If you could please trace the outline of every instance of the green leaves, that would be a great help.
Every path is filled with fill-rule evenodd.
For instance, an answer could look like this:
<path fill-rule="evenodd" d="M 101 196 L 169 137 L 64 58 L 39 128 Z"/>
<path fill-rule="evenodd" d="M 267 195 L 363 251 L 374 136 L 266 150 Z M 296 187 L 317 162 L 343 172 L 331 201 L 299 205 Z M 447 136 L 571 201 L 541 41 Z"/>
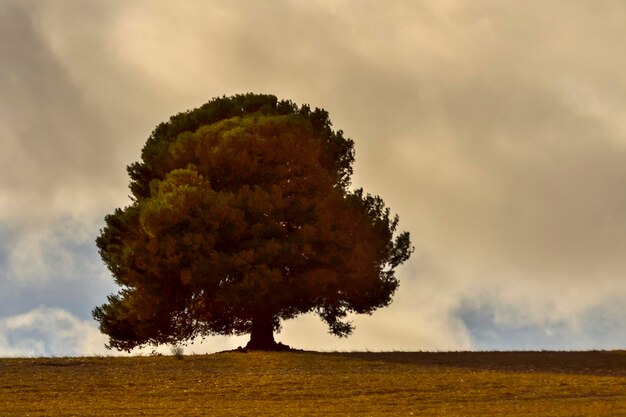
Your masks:
<path fill-rule="evenodd" d="M 216 99 L 195 110 L 179 114 L 155 129 L 142 152 L 142 161 L 129 166 L 134 203 L 106 217 L 106 226 L 96 241 L 102 257 L 123 290 L 93 311 L 102 331 L 109 335 L 111 347 L 127 349 L 140 345 L 179 342 L 196 335 L 249 333 L 255 323 L 275 323 L 309 311 L 317 311 L 333 333 L 344 337 L 352 331 L 351 325 L 342 321 L 349 312 L 368 313 L 389 303 L 397 285 L 394 268 L 409 258 L 412 248 L 406 231 L 393 238 L 398 222 L 379 196 L 347 191 L 353 159 L 353 143 L 340 132 L 333 132 L 326 111 L 277 101 L 273 96 L 248 95 Z"/>

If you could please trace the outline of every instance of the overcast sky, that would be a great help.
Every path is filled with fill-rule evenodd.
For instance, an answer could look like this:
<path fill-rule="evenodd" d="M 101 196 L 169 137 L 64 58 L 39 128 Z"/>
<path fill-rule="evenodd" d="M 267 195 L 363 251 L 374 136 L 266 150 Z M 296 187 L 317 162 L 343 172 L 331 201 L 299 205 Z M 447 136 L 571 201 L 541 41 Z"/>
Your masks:
<path fill-rule="evenodd" d="M 328 110 L 335 126 L 356 142 L 354 185 L 381 196 L 401 219 L 401 227 L 410 231 L 417 252 L 398 272 L 401 283 L 393 304 L 371 316 L 355 317 L 355 334 L 346 340 L 332 337 L 313 315 L 286 322 L 278 340 L 297 348 L 325 350 L 606 349 L 626 347 L 626 143 L 626 4 L 621 1 L 554 0 L 550 1 L 451 0 L 371 1 L 199 1 L 0 0 L 0 356 L 107 354 L 90 311 L 117 290 L 93 243 L 107 213 L 128 203 L 126 166 L 139 158 L 140 150 L 153 128 L 173 114 L 199 106 L 215 96 L 249 92 L 265 93 Z M 244 345 L 247 338 L 213 337 L 187 351 L 208 352 Z"/>

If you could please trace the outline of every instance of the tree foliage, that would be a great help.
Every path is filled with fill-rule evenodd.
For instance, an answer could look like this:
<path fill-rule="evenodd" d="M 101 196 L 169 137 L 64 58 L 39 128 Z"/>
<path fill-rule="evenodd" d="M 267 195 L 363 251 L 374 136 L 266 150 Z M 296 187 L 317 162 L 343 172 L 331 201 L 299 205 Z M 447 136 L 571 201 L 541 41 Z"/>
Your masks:
<path fill-rule="evenodd" d="M 394 269 L 408 259 L 412 250 L 408 232 L 396 233 L 398 221 L 379 197 L 348 190 L 354 157 L 353 142 L 332 129 L 327 112 L 278 100 L 274 96 L 249 94 L 213 99 L 200 108 L 173 116 L 168 122 L 157 126 L 142 149 L 141 161 L 128 166 L 133 203 L 106 216 L 106 224 L 96 242 L 102 258 L 122 290 L 108 297 L 108 303 L 93 309 L 102 331 L 109 335 L 109 347 L 126 350 L 145 344 L 178 343 L 197 336 L 252 333 L 250 348 L 273 348 L 273 332 L 279 328 L 282 321 L 313 310 L 329 325 L 330 332 L 341 337 L 350 334 L 352 327 L 345 319 L 348 312 L 368 313 L 389 304 L 398 284 Z"/>

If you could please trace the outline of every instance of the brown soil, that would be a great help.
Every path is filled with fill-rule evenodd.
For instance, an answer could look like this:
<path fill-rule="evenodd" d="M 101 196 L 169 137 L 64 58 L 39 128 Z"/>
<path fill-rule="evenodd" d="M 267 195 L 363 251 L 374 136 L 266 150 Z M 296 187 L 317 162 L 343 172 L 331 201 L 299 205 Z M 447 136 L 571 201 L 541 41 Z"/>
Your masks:
<path fill-rule="evenodd" d="M 626 376 L 626 350 L 617 350 L 615 351 L 532 351 L 488 352 L 401 352 L 379 353 L 352 353 L 346 354 L 364 360 L 372 360 L 388 362 L 416 364 L 480 370 L 525 372 L 563 373 L 614 376 Z"/>

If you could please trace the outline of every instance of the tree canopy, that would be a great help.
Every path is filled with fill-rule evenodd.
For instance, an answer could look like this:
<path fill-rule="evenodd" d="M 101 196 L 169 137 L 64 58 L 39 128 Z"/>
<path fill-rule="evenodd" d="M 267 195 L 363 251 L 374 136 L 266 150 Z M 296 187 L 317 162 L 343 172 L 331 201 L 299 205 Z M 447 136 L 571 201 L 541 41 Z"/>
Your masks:
<path fill-rule="evenodd" d="M 125 350 L 148 344 L 179 343 L 198 336 L 217 334 L 251 334 L 249 349 L 277 349 L 272 333 L 280 328 L 281 321 L 312 311 L 318 314 L 334 335 L 345 336 L 352 332 L 352 325 L 345 320 L 348 313 L 370 313 L 389 304 L 398 285 L 394 269 L 408 259 L 412 251 L 408 232 L 396 233 L 399 217 L 391 215 L 381 198 L 364 193 L 362 189 L 349 190 L 354 155 L 353 141 L 333 130 L 327 112 L 278 100 L 275 96 L 247 94 L 213 99 L 198 109 L 178 114 L 156 127 L 143 148 L 140 161 L 128 166 L 132 204 L 105 217 L 106 224 L 96 241 L 101 257 L 122 289 L 108 298 L 108 302 L 92 311 L 102 331 L 109 336 L 109 347 Z"/>

